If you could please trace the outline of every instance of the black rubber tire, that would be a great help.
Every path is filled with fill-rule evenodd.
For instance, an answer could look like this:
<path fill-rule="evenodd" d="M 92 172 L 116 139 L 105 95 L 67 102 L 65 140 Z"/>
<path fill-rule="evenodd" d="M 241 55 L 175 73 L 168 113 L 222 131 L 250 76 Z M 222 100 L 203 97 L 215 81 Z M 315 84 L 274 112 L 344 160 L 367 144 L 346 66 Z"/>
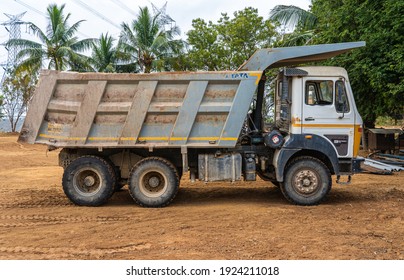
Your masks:
<path fill-rule="evenodd" d="M 257 170 L 257 172 L 256 172 L 259 177 L 264 181 L 272 181 L 272 178 L 267 177 L 261 170 Z"/>
<path fill-rule="evenodd" d="M 120 191 L 121 191 L 124 186 L 126 185 L 122 179 L 120 179 L 116 181 L 114 190 L 115 192 Z"/>
<path fill-rule="evenodd" d="M 289 163 L 286 168 L 284 182 L 280 183 L 280 188 L 285 198 L 292 203 L 305 206 L 314 205 L 321 203 L 329 192 L 332 184 L 330 171 L 324 163 L 317 159 L 312 157 L 298 157 Z"/>
<path fill-rule="evenodd" d="M 83 156 L 76 159 L 68 165 L 64 172 L 62 182 L 64 192 L 71 201 L 77 205 L 84 206 L 99 206 L 107 202 L 114 192 L 115 174 L 110 164 L 105 160 L 96 156 Z"/>
<path fill-rule="evenodd" d="M 106 162 L 110 165 L 114 173 L 114 179 L 115 179 L 113 183 L 115 193 L 116 191 L 120 191 L 125 185 L 122 181 L 120 170 L 120 168 L 114 164 L 111 160 L 107 158 L 107 159 L 104 158 Z"/>
<path fill-rule="evenodd" d="M 276 181 L 272 178 L 270 178 L 266 176 L 260 171 L 257 170 L 257 173 L 258 175 L 262 180 L 271 182 L 276 188 L 279 188 L 280 187 L 280 183 L 277 181 Z"/>
<path fill-rule="evenodd" d="M 138 162 L 131 170 L 129 181 L 129 193 L 137 204 L 143 207 L 164 207 L 170 204 L 177 194 L 179 187 L 179 176 L 176 167 L 170 162 L 165 159 L 158 157 L 148 157 L 150 158 L 145 158 Z"/>

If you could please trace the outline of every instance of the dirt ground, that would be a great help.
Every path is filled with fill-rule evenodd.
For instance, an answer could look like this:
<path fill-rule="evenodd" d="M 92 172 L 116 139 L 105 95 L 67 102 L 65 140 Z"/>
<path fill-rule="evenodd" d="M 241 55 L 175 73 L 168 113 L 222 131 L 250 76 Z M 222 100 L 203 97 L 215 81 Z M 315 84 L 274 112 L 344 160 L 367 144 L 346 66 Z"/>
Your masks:
<path fill-rule="evenodd" d="M 267 182 L 213 183 L 207 184 L 182 181 L 179 194 L 171 205 L 162 209 L 149 209 L 135 206 L 126 188 L 116 193 L 106 205 L 94 208 L 74 206 L 65 196 L 61 188 L 62 168 L 57 166 L 57 152 L 46 152 L 46 147 L 38 145 L 22 145 L 16 142 L 17 136 L 7 136 L 0 139 L 0 259 L 389 259 L 404 260 L 404 172 L 388 175 L 354 175 L 352 184 L 348 186 L 334 185 L 326 202 L 316 207 L 302 207 L 289 204 L 282 196 L 279 190 Z"/>

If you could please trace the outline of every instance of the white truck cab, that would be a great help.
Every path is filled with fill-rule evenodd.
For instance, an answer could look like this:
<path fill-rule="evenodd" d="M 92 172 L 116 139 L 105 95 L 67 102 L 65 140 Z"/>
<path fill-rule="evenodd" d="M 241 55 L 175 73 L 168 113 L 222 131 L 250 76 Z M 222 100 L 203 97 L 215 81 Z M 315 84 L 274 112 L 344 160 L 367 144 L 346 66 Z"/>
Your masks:
<path fill-rule="evenodd" d="M 340 175 L 348 175 L 348 183 L 352 174 L 359 170 L 360 161 L 356 159 L 359 150 L 362 128 L 362 119 L 357 110 L 346 70 L 340 67 L 312 66 L 308 67 L 285 68 L 277 75 L 275 94 L 275 130 L 279 131 L 278 137 L 284 136 L 283 144 L 274 153 L 273 164 L 276 174 L 276 181 L 281 182 L 283 193 L 293 202 L 304 205 L 311 204 L 309 197 L 313 197 L 314 192 L 318 192 L 320 184 L 330 184 L 330 175 L 337 174 L 337 183 L 340 183 Z M 324 196 L 328 191 L 328 187 L 324 186 Z M 273 131 L 270 136 L 277 135 Z M 271 144 L 271 138 L 266 142 Z"/>
<path fill-rule="evenodd" d="M 334 67 L 321 66 L 317 67 L 299 67 L 297 69 L 307 72 L 307 76 L 301 77 L 296 77 L 292 80 L 291 95 L 293 101 L 291 105 L 291 121 L 289 131 L 293 134 L 312 134 L 321 136 L 332 145 L 339 158 L 352 158 L 356 157 L 358 153 L 362 128 L 362 119 L 356 107 L 352 91 L 346 70 L 340 67 Z"/>

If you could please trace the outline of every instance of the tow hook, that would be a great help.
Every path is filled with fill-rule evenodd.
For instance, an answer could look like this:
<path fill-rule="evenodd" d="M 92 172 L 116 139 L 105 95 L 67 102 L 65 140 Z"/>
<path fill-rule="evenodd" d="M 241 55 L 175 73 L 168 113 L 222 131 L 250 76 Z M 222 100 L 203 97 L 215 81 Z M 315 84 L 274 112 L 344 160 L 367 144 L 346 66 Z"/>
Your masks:
<path fill-rule="evenodd" d="M 340 177 L 342 176 L 338 175 L 336 181 L 337 184 L 345 185 L 349 185 L 351 182 L 351 175 L 348 175 L 347 181 L 345 182 L 340 182 Z"/>

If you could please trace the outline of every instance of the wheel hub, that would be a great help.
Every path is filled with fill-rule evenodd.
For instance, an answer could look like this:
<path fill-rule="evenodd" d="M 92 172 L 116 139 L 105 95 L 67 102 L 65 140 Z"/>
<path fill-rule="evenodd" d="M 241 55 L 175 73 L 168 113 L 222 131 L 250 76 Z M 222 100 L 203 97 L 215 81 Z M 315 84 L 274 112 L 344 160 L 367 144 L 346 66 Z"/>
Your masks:
<path fill-rule="evenodd" d="M 302 170 L 304 171 L 300 171 L 296 174 L 294 182 L 294 186 L 296 187 L 296 190 L 302 194 L 310 194 L 316 191 L 319 185 L 318 183 L 318 179 L 316 173 L 310 170 Z"/>
<path fill-rule="evenodd" d="M 93 168 L 83 167 L 82 169 L 77 171 L 73 178 L 73 186 L 76 190 L 78 192 L 82 195 L 86 196 L 91 195 L 93 195 L 99 191 L 103 183 L 102 178 L 100 174 L 97 170 Z"/>
<path fill-rule="evenodd" d="M 167 186 L 167 179 L 163 174 L 158 171 L 154 171 L 146 172 L 141 176 L 139 187 L 139 189 L 147 196 L 152 197 L 156 197 L 162 194 L 165 190 Z"/>
<path fill-rule="evenodd" d="M 95 184 L 95 180 L 94 177 L 90 176 L 88 176 L 84 178 L 84 182 L 85 186 L 90 187 L 94 185 Z"/>
<path fill-rule="evenodd" d="M 150 187 L 153 188 L 155 188 L 159 186 L 160 184 L 160 179 L 158 177 L 154 176 L 150 178 L 148 182 Z"/>

